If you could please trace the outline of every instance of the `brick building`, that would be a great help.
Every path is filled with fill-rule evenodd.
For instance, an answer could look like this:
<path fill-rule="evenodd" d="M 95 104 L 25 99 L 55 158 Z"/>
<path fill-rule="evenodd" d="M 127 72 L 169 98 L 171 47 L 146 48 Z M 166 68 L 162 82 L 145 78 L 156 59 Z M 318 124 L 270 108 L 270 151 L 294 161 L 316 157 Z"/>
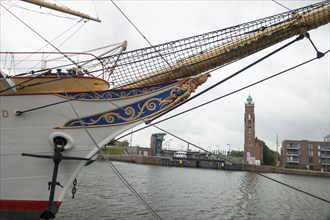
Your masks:
<path fill-rule="evenodd" d="M 319 141 L 297 140 L 285 140 L 282 142 L 281 155 L 281 165 L 288 167 L 293 166 L 302 167 L 306 167 L 311 170 L 318 170 L 322 169 L 325 171 L 330 171 L 330 141 L 325 141 L 321 142 Z"/>
<path fill-rule="evenodd" d="M 135 146 L 130 146 L 129 150 L 129 154 L 132 155 L 148 156 L 150 156 L 154 155 L 154 150 L 150 148 Z"/>
<path fill-rule="evenodd" d="M 245 136 L 244 137 L 244 163 L 253 164 L 259 165 L 263 163 L 263 143 L 257 139 L 255 137 L 255 122 L 254 103 L 252 97 L 249 95 L 245 103 L 244 125 L 244 132 Z"/>

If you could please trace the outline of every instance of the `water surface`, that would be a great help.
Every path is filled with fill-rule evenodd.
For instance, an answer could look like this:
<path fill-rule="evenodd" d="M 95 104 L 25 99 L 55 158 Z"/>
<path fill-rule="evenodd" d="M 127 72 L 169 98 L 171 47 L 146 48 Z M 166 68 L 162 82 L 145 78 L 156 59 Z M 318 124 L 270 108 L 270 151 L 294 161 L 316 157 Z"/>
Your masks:
<path fill-rule="evenodd" d="M 330 220 L 330 204 L 301 193 L 255 174 L 247 172 L 229 171 L 189 168 L 167 167 L 114 162 L 116 167 L 133 187 L 162 219 L 287 219 L 306 219 Z M 69 191 L 63 202 L 56 219 L 155 219 L 152 215 L 125 186 L 114 173 L 105 161 L 97 161 L 91 165 L 85 168 L 78 177 L 77 192 L 74 199 Z M 328 200 L 330 200 L 330 178 L 312 177 L 278 174 L 265 174 L 268 176 Z"/>

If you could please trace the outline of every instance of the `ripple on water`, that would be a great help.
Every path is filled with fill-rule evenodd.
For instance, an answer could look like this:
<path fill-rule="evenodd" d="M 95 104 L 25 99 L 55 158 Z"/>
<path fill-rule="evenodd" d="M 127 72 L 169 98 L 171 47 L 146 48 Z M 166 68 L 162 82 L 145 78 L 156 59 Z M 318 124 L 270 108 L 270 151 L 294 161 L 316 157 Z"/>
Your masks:
<path fill-rule="evenodd" d="M 330 208 L 328 204 L 300 193 L 274 182 L 252 173 L 242 172 L 235 172 L 200 169 L 153 166 L 123 163 L 114 163 L 118 169 L 127 180 L 162 219 L 288 219 L 311 219 L 330 220 Z M 130 219 L 134 220 L 141 219 L 154 219 L 142 204 L 130 192 L 103 161 L 96 161 L 93 165 L 86 167 L 78 177 L 77 193 L 73 201 L 69 191 L 65 198 L 56 219 Z M 330 198 L 330 178 L 320 178 L 284 175 L 280 174 L 265 174 L 271 177 L 328 199 Z"/>

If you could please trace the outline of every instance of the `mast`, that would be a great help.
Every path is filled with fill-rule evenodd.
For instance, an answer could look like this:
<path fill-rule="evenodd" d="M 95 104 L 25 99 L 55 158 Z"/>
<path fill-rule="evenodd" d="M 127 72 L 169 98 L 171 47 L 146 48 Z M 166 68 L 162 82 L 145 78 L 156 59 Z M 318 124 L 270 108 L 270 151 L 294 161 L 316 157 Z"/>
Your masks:
<path fill-rule="evenodd" d="M 41 0 L 23 0 L 21 1 L 25 1 L 25 2 L 37 5 L 41 7 L 45 7 L 51 9 L 62 12 L 76 16 L 86 19 L 95 21 L 100 22 L 101 22 L 101 20 L 97 18 L 92 17 L 86 14 L 64 7 Z"/>

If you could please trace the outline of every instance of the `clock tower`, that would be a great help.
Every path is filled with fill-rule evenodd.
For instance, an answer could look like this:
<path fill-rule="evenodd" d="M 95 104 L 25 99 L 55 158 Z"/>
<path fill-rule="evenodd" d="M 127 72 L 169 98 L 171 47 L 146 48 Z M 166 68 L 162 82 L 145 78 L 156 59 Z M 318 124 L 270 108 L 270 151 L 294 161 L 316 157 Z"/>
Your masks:
<path fill-rule="evenodd" d="M 254 103 L 252 98 L 249 94 L 245 103 L 244 125 L 244 135 L 245 133 L 244 142 L 244 163 L 251 163 L 251 159 L 255 156 L 254 153 L 254 149 L 256 145 L 255 138 L 255 120 L 254 107 Z"/>

